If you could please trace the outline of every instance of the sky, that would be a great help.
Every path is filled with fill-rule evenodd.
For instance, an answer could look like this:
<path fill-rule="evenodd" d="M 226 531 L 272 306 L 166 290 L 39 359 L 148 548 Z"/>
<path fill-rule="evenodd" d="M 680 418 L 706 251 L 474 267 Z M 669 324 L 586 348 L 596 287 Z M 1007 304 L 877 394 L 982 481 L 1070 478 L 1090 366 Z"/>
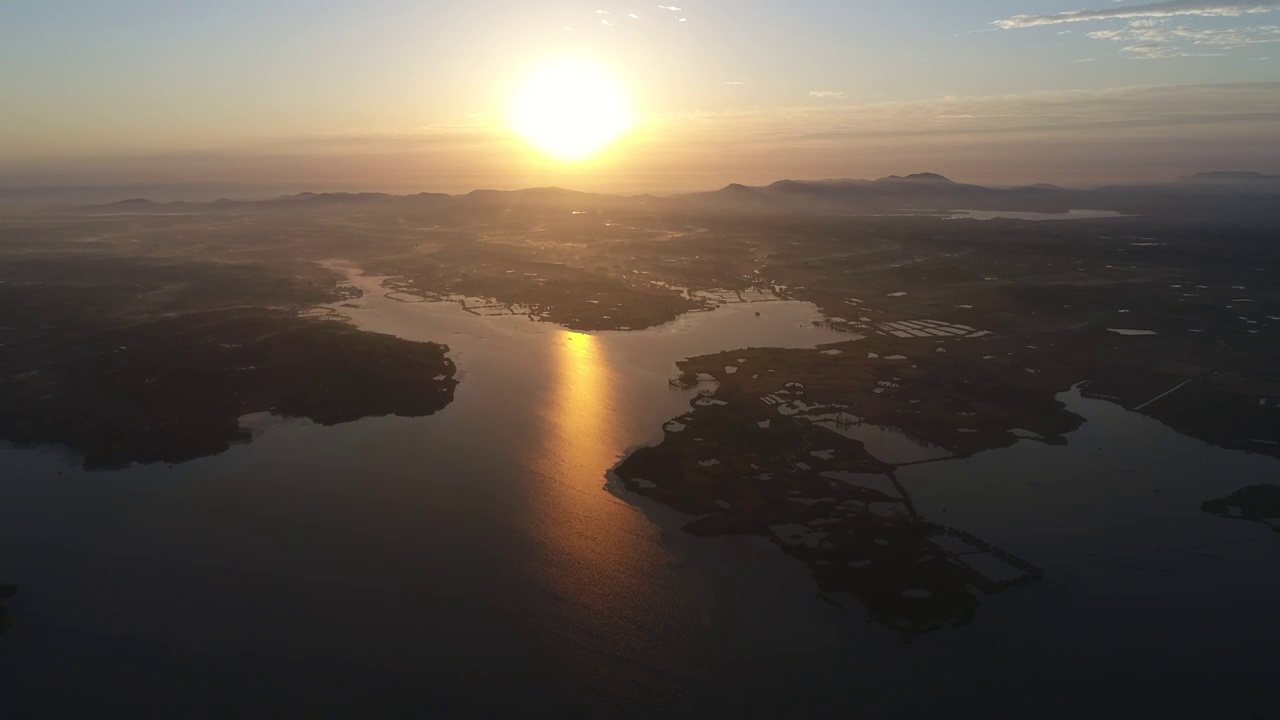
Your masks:
<path fill-rule="evenodd" d="M 89 186 L 258 187 L 319 190 L 446 191 L 550 185 L 614 192 L 670 192 L 791 178 L 866 177 L 931 170 L 971 182 L 1089 184 L 1167 179 L 1203 170 L 1244 169 L 1280 173 L 1280 0 L 666 0 L 671 3 L 560 0 L 224 0 L 201 3 L 161 0 L 0 0 L 0 187 Z M 543 62 L 578 57 L 608 70 L 624 89 L 639 119 L 634 130 L 590 163 L 549 162 L 512 133 L 507 110 L 524 77 Z"/>

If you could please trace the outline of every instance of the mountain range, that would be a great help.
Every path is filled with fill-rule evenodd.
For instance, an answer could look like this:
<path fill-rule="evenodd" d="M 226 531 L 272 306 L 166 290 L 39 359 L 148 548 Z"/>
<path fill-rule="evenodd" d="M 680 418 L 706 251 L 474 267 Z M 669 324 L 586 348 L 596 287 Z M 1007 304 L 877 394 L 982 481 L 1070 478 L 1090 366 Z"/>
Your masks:
<path fill-rule="evenodd" d="M 256 201 L 219 200 L 211 203 L 174 202 L 158 203 L 139 198 L 94 207 L 95 211 L 166 212 L 193 210 L 295 210 L 301 207 L 411 206 L 417 209 L 576 212 L 607 211 L 679 212 L 746 215 L 759 214 L 928 214 L 961 210 L 1062 213 L 1075 209 L 1107 210 L 1127 214 L 1148 214 L 1280 216 L 1280 177 L 1238 170 L 1200 173 L 1162 184 L 1104 186 L 1093 188 L 1067 188 L 1045 183 L 1011 187 L 993 187 L 957 182 L 939 174 L 927 172 L 875 179 L 781 180 L 766 186 L 729 185 L 716 191 L 660 196 L 651 195 L 621 196 L 581 192 L 551 187 L 509 191 L 477 190 L 460 196 L 435 193 L 396 195 L 381 193 L 303 193 Z"/>

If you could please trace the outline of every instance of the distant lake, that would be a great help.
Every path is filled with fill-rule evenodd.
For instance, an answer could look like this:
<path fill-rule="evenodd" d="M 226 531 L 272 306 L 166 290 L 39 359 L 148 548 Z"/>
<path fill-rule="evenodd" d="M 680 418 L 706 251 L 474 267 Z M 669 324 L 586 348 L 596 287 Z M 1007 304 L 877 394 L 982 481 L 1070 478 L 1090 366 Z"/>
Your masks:
<path fill-rule="evenodd" d="M 387 298 L 377 278 L 354 277 L 366 296 L 336 309 L 363 329 L 449 344 L 461 375 L 454 404 L 426 419 L 374 418 L 331 428 L 261 415 L 245 419 L 257 437 L 218 456 L 178 465 L 88 474 L 57 450 L 0 449 L 0 581 L 18 580 L 22 592 L 10 605 L 17 624 L 0 642 L 4 703 L 65 716 L 134 708 L 203 707 L 211 718 L 284 705 L 302 715 L 441 714 L 595 716 L 830 715 L 833 707 L 900 715 L 986 710 L 1070 715 L 1075 691 L 1170 714 L 1222 708 L 1273 683 L 1274 667 L 1241 647 L 1275 648 L 1280 640 L 1272 600 L 1280 589 L 1280 543 L 1264 526 L 1204 514 L 1199 503 L 1280 476 L 1280 462 L 1186 439 L 1160 423 L 1072 391 L 1059 398 L 1089 421 L 1061 448 L 1024 440 L 1011 448 L 903 469 L 899 475 L 924 517 L 969 531 L 1046 569 L 1043 583 L 985 598 L 972 625 L 923 635 L 910 644 L 865 616 L 820 602 L 806 568 L 761 538 L 696 538 L 678 529 L 689 518 L 623 490 L 608 471 L 632 449 L 661 440 L 663 423 L 687 411 L 693 394 L 668 385 L 680 358 L 750 346 L 812 347 L 855 337 L 816 325 L 817 307 L 796 301 L 730 305 L 642 332 L 577 333 L 521 317 L 476 317 L 449 303 L 409 303 Z"/>
<path fill-rule="evenodd" d="M 945 218 L 950 220 L 965 219 L 981 220 L 1008 219 L 1040 221 L 1081 220 L 1126 217 L 1120 212 L 1101 210 L 1074 209 L 1063 213 L 1018 212 L 1012 211 L 959 210 Z"/>

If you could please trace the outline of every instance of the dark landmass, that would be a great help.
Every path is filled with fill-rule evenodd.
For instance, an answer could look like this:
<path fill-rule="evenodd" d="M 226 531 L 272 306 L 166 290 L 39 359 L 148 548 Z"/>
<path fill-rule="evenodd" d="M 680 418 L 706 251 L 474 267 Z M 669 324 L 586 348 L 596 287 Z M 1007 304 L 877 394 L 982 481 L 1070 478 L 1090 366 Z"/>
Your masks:
<path fill-rule="evenodd" d="M 746 214 L 804 214 L 823 213 L 892 214 L 920 210 L 974 210 L 1060 214 L 1079 209 L 1103 210 L 1130 215 L 1151 215 L 1188 220 L 1233 217 L 1254 221 L 1275 222 L 1280 216 L 1275 206 L 1280 184 L 1260 176 L 1249 181 L 1203 179 L 1165 184 L 1075 189 L 1039 184 L 1019 187 L 997 188 L 955 182 L 930 172 L 916 175 L 869 180 L 782 181 L 763 187 L 729 186 L 719 191 L 672 198 L 672 202 L 689 206 L 708 206 L 721 213 Z"/>
<path fill-rule="evenodd" d="M 698 357 L 680 363 L 684 383 L 699 377 L 714 377 L 719 387 L 714 397 L 752 405 L 765 412 L 761 420 L 780 413 L 835 424 L 897 428 L 923 445 L 943 449 L 949 457 L 964 457 L 987 450 L 1009 446 L 1022 437 L 1032 436 L 1045 443 L 1065 444 L 1065 436 L 1079 428 L 1083 420 L 1067 410 L 1055 395 L 1071 386 L 1061 374 L 1051 369 L 1031 375 L 998 359 L 976 362 L 958 353 L 936 353 L 936 346 L 915 359 L 893 354 L 893 348 L 905 349 L 907 343 L 871 338 L 811 350 L 749 349 Z M 969 342 L 991 350 L 999 344 L 975 339 Z M 739 368 L 733 374 L 726 373 L 727 366 Z"/>
<path fill-rule="evenodd" d="M 251 436 L 239 418 L 260 411 L 332 424 L 380 415 L 421 416 L 446 407 L 456 384 L 446 347 L 367 333 L 306 311 L 352 298 L 338 265 L 388 277 L 389 288 L 422 298 L 456 301 L 478 314 L 518 314 L 582 331 L 643 329 L 731 302 L 808 301 L 852 341 L 813 350 L 742 349 L 685 360 L 681 383 L 713 377 L 718 385 L 670 425 L 660 446 L 638 450 L 616 468 L 627 488 L 695 516 L 686 528 L 697 535 L 762 535 L 807 564 L 827 601 L 865 606 L 873 618 L 907 637 L 973 619 L 983 595 L 1036 580 L 1039 569 L 938 518 L 920 516 L 896 472 L 905 463 L 945 460 L 1026 441 L 1061 443 L 1082 422 L 1055 398 L 1073 386 L 1222 447 L 1280 457 L 1280 200 L 1273 177 L 1217 172 L 1159 186 L 1071 189 L 1044 185 L 988 189 L 924 173 L 873 180 L 790 181 L 665 198 L 605 196 L 550 188 L 464 195 L 302 194 L 263 202 L 155 203 L 139 199 L 109 206 L 0 216 L 0 441 L 68 446 L 93 468 L 116 468 L 137 462 L 178 462 L 216 453 Z M 958 209 L 1062 213 L 1074 209 L 1113 210 L 1128 217 L 1054 221 L 950 219 Z M 1205 505 L 1206 511 L 1271 523 L 1271 490 L 1251 489 Z"/>
<path fill-rule="evenodd" d="M 244 415 L 265 411 L 285 417 L 304 417 L 327 426 L 380 415 L 425 416 L 443 409 L 453 398 L 454 367 L 444 346 L 361 332 L 341 323 L 299 318 L 286 313 L 250 309 L 193 314 L 100 332 L 76 339 L 33 369 L 7 377 L 0 389 L 6 411 L 0 418 L 0 437 L 21 445 L 62 444 L 83 456 L 86 467 L 113 470 L 133 463 L 180 462 L 224 451 L 233 443 L 247 441 L 252 434 L 237 422 Z"/>
<path fill-rule="evenodd" d="M 519 214 L 533 210 L 649 212 L 658 214 L 775 215 L 898 213 L 909 210 L 970 210 L 1063 213 L 1077 208 L 1188 219 L 1233 218 L 1272 222 L 1279 220 L 1280 178 L 1249 171 L 1215 171 L 1196 174 L 1173 182 L 1071 189 L 1043 183 L 1014 187 L 992 187 L 958 182 L 936 173 L 924 172 L 876 179 L 784 180 L 760 188 L 733 183 L 718 191 L 660 196 L 646 195 L 621 197 L 551 188 L 538 188 L 515 191 L 479 190 L 456 196 L 433 193 L 398 196 L 381 193 L 303 193 L 262 201 L 221 200 L 214 203 L 171 202 L 158 204 L 138 197 L 92 209 L 96 212 L 180 212 L 215 209 L 224 212 L 287 212 L 300 207 L 358 207 L 379 211 L 427 210 L 444 214 L 489 211 Z"/>
<path fill-rule="evenodd" d="M 399 278 L 391 287 L 418 296 L 433 299 L 462 299 L 480 314 L 509 312 L 513 308 L 529 316 L 579 330 L 642 329 L 668 322 L 689 311 L 710 309 L 711 304 L 631 276 L 619 268 L 605 274 L 559 262 L 548 261 L 526 250 L 486 245 L 462 244 L 391 261 L 369 263 L 365 270 L 378 275 L 387 274 Z"/>
<path fill-rule="evenodd" d="M 1258 485 L 1244 488 L 1225 498 L 1205 502 L 1202 506 L 1204 512 L 1228 518 L 1245 520 L 1259 523 L 1280 533 L 1280 486 L 1272 485 Z"/>
<path fill-rule="evenodd" d="M 73 256 L 12 259 L 0 265 L 0 397 L 0 439 L 21 445 L 51 444 L 68 447 L 93 469 L 116 469 L 133 463 L 180 462 L 223 451 L 252 437 L 238 418 L 259 411 L 331 425 L 379 415 L 423 416 L 439 411 L 453 399 L 454 367 L 443 345 L 416 343 L 360 331 L 341 323 L 297 316 L 299 308 L 344 297 L 333 276 L 308 264 L 300 269 L 305 275 L 283 274 L 279 268 L 166 259 L 84 258 Z"/>
<path fill-rule="evenodd" d="M 518 192 L 479 191 L 466 195 L 306 194 L 257 203 L 164 204 L 160 209 L 31 214 L 0 218 L 0 284 L 4 308 L 0 312 L 0 351 L 56 356 L 58 336 L 83 334 L 104 316 L 135 323 L 198 311 L 263 308 L 295 311 L 343 299 L 342 277 L 325 266 L 335 258 L 372 274 L 391 276 L 390 286 L 424 298 L 458 300 L 478 314 L 517 313 L 582 331 L 643 329 L 729 302 L 787 299 L 814 302 L 833 326 L 868 336 L 866 352 L 909 357 L 922 374 L 901 376 L 906 391 L 952 382 L 956 373 L 993 391 L 1030 381 L 1060 391 L 1084 380 L 1087 394 L 1151 416 L 1184 433 L 1227 447 L 1280 457 L 1280 283 L 1271 269 L 1280 265 L 1279 223 L 1264 211 L 1237 213 L 1239 203 L 1275 209 L 1280 203 L 1234 186 L 1201 191 L 1176 182 L 1158 191 L 1196 195 L 1212 214 L 1184 214 L 1178 201 L 1163 214 L 1069 221 L 947 220 L 952 205 L 928 203 L 938 190 L 967 187 L 939 176 L 924 174 L 873 181 L 782 182 L 772 187 L 771 196 L 875 191 L 919 200 L 912 215 L 873 216 L 815 210 L 787 199 L 777 214 L 727 212 L 711 197 L 623 198 L 545 188 Z M 948 360 L 944 365 L 919 362 L 933 353 Z M 756 197 L 758 187 L 733 190 Z"/>
<path fill-rule="evenodd" d="M 808 565 L 823 593 L 852 596 L 866 606 L 872 618 L 908 636 L 972 619 L 981 598 L 970 586 L 988 594 L 1039 578 L 1039 569 L 963 531 L 920 517 L 893 471 L 902 465 L 964 456 L 1031 438 L 1058 445 L 1083 422 L 1054 398 L 1058 382 L 1049 374 L 1008 374 L 1004 366 L 975 365 L 932 352 L 916 361 L 879 355 L 890 342 L 854 341 L 812 350 L 747 349 L 694 358 L 680 363 L 683 385 L 719 384 L 694 400 L 692 412 L 667 425 L 662 444 L 634 452 L 615 471 L 629 489 L 696 516 L 685 528 L 693 534 L 748 534 L 765 536 Z M 921 459 L 890 463 L 876 457 L 859 438 L 861 429 L 884 434 L 888 427 L 907 432 L 901 441 L 922 449 Z"/>
<path fill-rule="evenodd" d="M 1197 173 L 1181 180 L 1185 182 L 1198 182 L 1244 184 L 1262 183 L 1267 184 L 1280 182 L 1280 176 L 1267 175 L 1249 171 L 1214 171 Z"/>

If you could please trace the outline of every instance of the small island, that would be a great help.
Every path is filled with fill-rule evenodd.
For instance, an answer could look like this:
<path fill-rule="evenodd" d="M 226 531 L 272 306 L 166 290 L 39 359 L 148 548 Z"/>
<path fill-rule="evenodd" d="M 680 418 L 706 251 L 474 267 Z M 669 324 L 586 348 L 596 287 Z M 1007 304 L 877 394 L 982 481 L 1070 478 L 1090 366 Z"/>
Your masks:
<path fill-rule="evenodd" d="M 1280 533 L 1280 485 L 1256 485 L 1241 489 L 1225 498 L 1203 502 L 1202 508 L 1204 512 L 1227 518 L 1254 522 Z"/>

